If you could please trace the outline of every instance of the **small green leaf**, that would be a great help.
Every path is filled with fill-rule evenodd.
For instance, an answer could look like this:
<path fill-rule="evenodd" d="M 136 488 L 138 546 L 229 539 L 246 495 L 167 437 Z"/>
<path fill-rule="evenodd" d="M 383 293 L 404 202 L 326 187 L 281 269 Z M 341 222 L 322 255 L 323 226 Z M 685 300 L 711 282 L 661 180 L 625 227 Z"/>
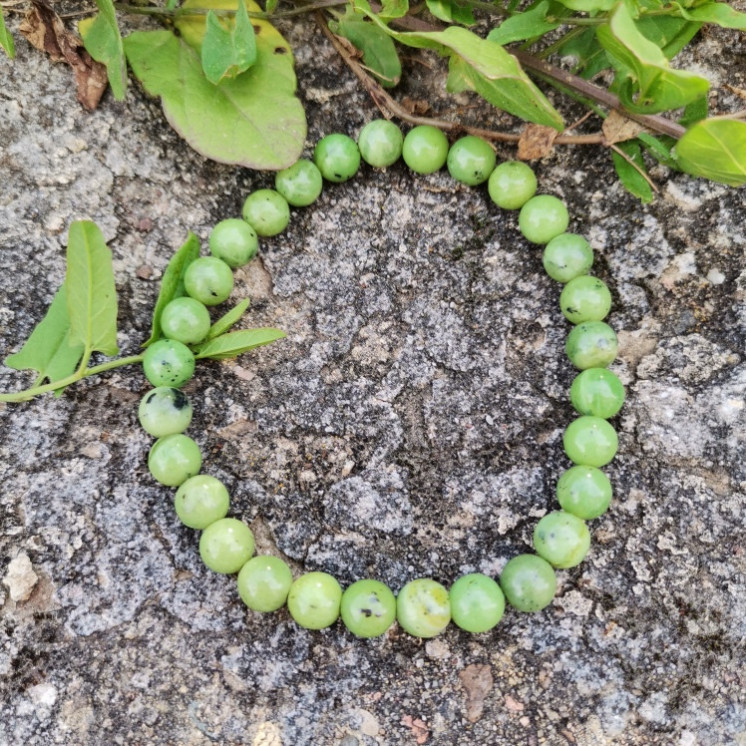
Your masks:
<path fill-rule="evenodd" d="M 679 169 L 678 165 L 671 151 L 676 142 L 676 139 L 666 136 L 654 136 L 645 132 L 639 132 L 637 138 L 656 159 L 662 164 L 670 168 Z"/>
<path fill-rule="evenodd" d="M 691 126 L 678 142 L 674 150 L 679 167 L 685 172 L 734 186 L 746 185 L 746 121 L 711 118 Z"/>
<path fill-rule="evenodd" d="M 687 45 L 700 29 L 701 24 L 692 22 L 685 19 L 669 16 L 648 16 L 637 19 L 636 24 L 639 31 L 649 40 L 658 46 L 668 60 L 672 59 Z"/>
<path fill-rule="evenodd" d="M 627 160 L 617 152 L 612 149 L 612 157 L 616 172 L 625 188 L 644 203 L 652 202 L 653 194 L 651 186 L 639 171 Z M 615 147 L 624 152 L 642 171 L 646 172 L 639 144 L 633 141 L 617 143 Z"/>
<path fill-rule="evenodd" d="M 610 67 L 609 59 L 605 51 L 599 44 L 594 27 L 588 27 L 579 34 L 570 36 L 565 43 L 561 44 L 558 53 L 564 56 L 571 56 L 576 58 L 578 63 L 573 72 L 587 79 L 592 78 L 600 72 Z"/>
<path fill-rule="evenodd" d="M 266 0 L 265 7 L 265 12 L 268 14 L 272 14 L 276 11 L 279 1 L 280 0 Z"/>
<path fill-rule="evenodd" d="M 225 79 L 233 79 L 250 68 L 257 61 L 257 51 L 255 33 L 247 13 L 244 0 L 240 0 L 234 21 L 228 21 L 225 26 L 211 10 L 207 15 L 205 36 L 202 43 L 201 54 L 202 67 L 208 80 L 216 85 Z"/>
<path fill-rule="evenodd" d="M 688 128 L 695 123 L 707 118 L 709 107 L 709 101 L 708 96 L 704 96 L 692 102 L 685 107 L 683 115 L 679 120 L 679 123 Z"/>
<path fill-rule="evenodd" d="M 578 11 L 590 12 L 607 11 L 614 7 L 617 4 L 618 0 L 558 0 L 561 4 L 570 9 Z"/>
<path fill-rule="evenodd" d="M 487 39 L 496 43 L 503 45 L 545 34 L 561 25 L 559 22 L 550 22 L 545 19 L 550 7 L 549 0 L 543 0 L 529 10 L 509 17 L 498 26 L 489 32 Z"/>
<path fill-rule="evenodd" d="M 399 82 L 401 75 L 401 64 L 394 44 L 390 36 L 378 26 L 352 14 L 344 15 L 336 24 L 330 23 L 330 28 L 337 34 L 347 39 L 358 49 L 363 53 L 363 62 L 374 74 L 384 87 L 393 87 Z"/>
<path fill-rule="evenodd" d="M 228 331 L 237 323 L 248 308 L 250 304 L 250 299 L 245 299 L 238 304 L 220 318 L 211 326 L 206 339 L 208 341 L 218 337 Z"/>
<path fill-rule="evenodd" d="M 456 0 L 426 0 L 427 8 L 433 16 L 448 23 L 456 23 L 466 26 L 470 26 L 476 23 L 472 10 L 468 5 L 462 5 Z"/>
<path fill-rule="evenodd" d="M 382 0 L 382 8 L 379 17 L 386 19 L 390 19 L 399 18 L 405 16 L 409 10 L 409 0 Z"/>
<path fill-rule="evenodd" d="M 9 58 L 13 59 L 15 56 L 15 48 L 13 39 L 6 26 L 2 9 L 0 9 L 0 45 L 5 51 Z"/>
<path fill-rule="evenodd" d="M 184 277 L 187 267 L 200 255 L 200 243 L 198 238 L 190 232 L 185 242 L 170 260 L 163 275 L 158 298 L 153 312 L 152 329 L 150 337 L 142 346 L 146 347 L 161 338 L 162 334 L 160 322 L 163 310 L 173 299 L 187 295 L 184 286 Z"/>
<path fill-rule="evenodd" d="M 195 348 L 195 358 L 200 359 L 208 358 L 219 360 L 232 358 L 254 348 L 268 344 L 286 336 L 281 330 L 272 328 L 257 328 L 259 329 L 244 330 L 226 333 L 202 344 Z"/>
<path fill-rule="evenodd" d="M 126 62 L 121 34 L 117 23 L 115 11 L 112 0 L 95 0 L 100 12 L 95 17 L 79 21 L 78 28 L 86 49 L 93 59 L 104 64 L 107 69 L 107 75 L 112 92 L 116 100 L 123 100 L 126 94 L 127 82 Z"/>
<path fill-rule="evenodd" d="M 716 2 L 707 2 L 694 8 L 688 9 L 683 7 L 681 3 L 673 2 L 672 5 L 677 7 L 682 17 L 696 22 L 716 24 L 722 27 L 742 30 L 746 30 L 746 13 L 736 10 L 726 3 Z"/>
<path fill-rule="evenodd" d="M 82 344 L 86 352 L 98 351 L 108 356 L 113 356 L 118 352 L 117 341 L 117 299 L 112 264 L 112 257 L 99 228 L 92 221 L 76 221 L 70 226 L 67 253 L 67 270 L 65 284 L 70 325 L 70 344 L 75 345 Z"/>

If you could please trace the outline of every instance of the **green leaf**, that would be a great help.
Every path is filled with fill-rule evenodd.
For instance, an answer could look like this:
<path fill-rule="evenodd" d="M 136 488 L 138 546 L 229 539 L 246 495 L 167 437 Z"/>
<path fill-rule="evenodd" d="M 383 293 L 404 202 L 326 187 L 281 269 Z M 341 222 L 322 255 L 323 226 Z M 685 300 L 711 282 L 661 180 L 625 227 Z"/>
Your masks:
<path fill-rule="evenodd" d="M 226 333 L 202 344 L 195 348 L 195 358 L 200 359 L 208 358 L 219 360 L 232 358 L 254 348 L 268 344 L 286 336 L 281 330 L 272 328 L 257 328 L 259 329 L 244 330 Z"/>
<path fill-rule="evenodd" d="M 708 2 L 695 8 L 687 9 L 683 7 L 681 3 L 673 2 L 672 5 L 677 7 L 683 18 L 698 22 L 715 24 L 725 28 L 731 28 L 735 29 L 746 30 L 746 13 L 738 11 L 725 3 L 717 2 Z"/>
<path fill-rule="evenodd" d="M 399 82 L 401 75 L 401 64 L 394 43 L 389 35 L 378 26 L 351 13 L 342 17 L 337 24 L 330 23 L 330 28 L 337 34 L 346 38 L 358 49 L 363 53 L 363 62 L 374 74 L 384 87 L 393 87 Z"/>
<path fill-rule="evenodd" d="M 265 12 L 268 14 L 272 14 L 276 11 L 279 1 L 280 0 L 266 0 L 265 7 Z"/>
<path fill-rule="evenodd" d="M 117 339 L 117 298 L 113 273 L 111 253 L 98 226 L 90 221 L 75 221 L 70 227 L 68 236 L 66 281 L 67 305 L 70 322 L 70 341 L 72 345 L 82 344 L 86 353 L 97 351 L 112 357 L 118 352 Z"/>
<path fill-rule="evenodd" d="M 227 21 L 225 26 L 212 10 L 207 14 L 206 31 L 202 44 L 201 57 L 203 70 L 208 80 L 216 85 L 225 79 L 232 79 L 249 69 L 257 60 L 257 51 L 255 35 L 252 24 L 247 14 L 244 0 L 240 0 L 234 21 Z"/>
<path fill-rule="evenodd" d="M 676 139 L 666 136 L 654 136 L 645 132 L 639 132 L 637 138 L 656 159 L 662 164 L 671 168 L 678 169 L 679 167 L 671 151 L 676 142 Z"/>
<path fill-rule="evenodd" d="M 689 72 L 671 69 L 665 56 L 659 47 L 644 36 L 638 29 L 625 4 L 621 2 L 611 16 L 609 24 L 597 27 L 598 39 L 611 58 L 619 75 L 631 74 L 623 79 L 619 87 L 619 95 L 622 102 L 629 111 L 636 113 L 655 113 L 680 107 L 704 95 L 709 89 L 709 81 Z"/>
<path fill-rule="evenodd" d="M 472 9 L 467 5 L 462 5 L 456 0 L 425 0 L 429 11 L 435 17 L 448 23 L 456 23 L 467 26 L 475 25 L 476 21 L 473 15 Z"/>
<path fill-rule="evenodd" d="M 679 123 L 688 128 L 693 124 L 708 117 L 709 103 L 708 96 L 704 96 L 687 105 L 682 116 L 679 120 Z"/>
<path fill-rule="evenodd" d="M 639 171 L 627 160 L 617 152 L 612 149 L 612 157 L 615 169 L 620 180 L 626 189 L 644 203 L 652 202 L 653 194 L 651 186 Z M 616 143 L 615 147 L 622 151 L 644 172 L 646 171 L 639 144 L 633 141 Z"/>
<path fill-rule="evenodd" d="M 2 9 L 0 9 L 0 45 L 5 51 L 9 58 L 13 59 L 15 56 L 15 48 L 13 39 L 6 27 Z"/>
<path fill-rule="evenodd" d="M 86 49 L 94 60 L 102 63 L 106 66 L 108 79 L 115 99 L 124 100 L 127 87 L 127 75 L 123 44 L 112 0 L 95 0 L 100 12 L 95 17 L 79 21 L 78 28 Z"/>
<path fill-rule="evenodd" d="M 550 7 L 549 0 L 543 0 L 528 11 L 512 16 L 504 21 L 497 27 L 491 30 L 487 36 L 487 39 L 502 45 L 521 40 L 532 38 L 546 33 L 560 26 L 560 22 L 547 22 L 546 17 Z"/>
<path fill-rule="evenodd" d="M 211 340 L 227 332 L 238 321 L 248 308 L 250 304 L 250 300 L 246 299 L 242 301 L 216 321 L 210 328 L 206 340 Z"/>
<path fill-rule="evenodd" d="M 559 47 L 558 53 L 564 56 L 572 56 L 579 60 L 574 72 L 585 78 L 590 79 L 602 71 L 610 67 L 609 59 L 605 51 L 600 45 L 597 38 L 595 28 L 589 26 L 579 34 L 571 36 L 568 40 Z"/>
<path fill-rule="evenodd" d="M 710 118 L 695 124 L 684 134 L 675 147 L 674 151 L 679 167 L 685 172 L 734 186 L 746 185 L 746 121 Z"/>
<path fill-rule="evenodd" d="M 387 19 L 400 18 L 407 14 L 409 10 L 409 0 L 382 0 L 382 8 L 379 17 Z"/>
<path fill-rule="evenodd" d="M 148 340 L 144 343 L 143 348 L 148 346 L 162 337 L 160 321 L 163 310 L 173 299 L 187 295 L 184 286 L 184 277 L 187 267 L 200 255 L 200 243 L 198 238 L 190 232 L 185 242 L 170 260 L 163 275 L 158 298 L 154 309 L 151 334 Z"/>
<path fill-rule="evenodd" d="M 607 11 L 614 7 L 617 4 L 618 0 L 558 0 L 561 4 L 570 9 L 578 11 L 590 12 L 603 11 Z"/>
<path fill-rule="evenodd" d="M 639 31 L 649 40 L 658 46 L 668 60 L 673 59 L 691 40 L 701 28 L 701 24 L 692 22 L 685 19 L 669 16 L 649 16 L 637 19 L 636 24 Z"/>

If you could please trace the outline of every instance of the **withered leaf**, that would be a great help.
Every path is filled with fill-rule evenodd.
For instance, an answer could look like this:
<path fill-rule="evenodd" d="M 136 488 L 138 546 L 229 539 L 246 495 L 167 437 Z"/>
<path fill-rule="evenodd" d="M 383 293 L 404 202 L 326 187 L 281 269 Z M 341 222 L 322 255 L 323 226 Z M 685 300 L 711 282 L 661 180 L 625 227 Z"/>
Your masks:
<path fill-rule="evenodd" d="M 606 144 L 609 145 L 625 141 L 632 139 L 645 130 L 643 126 L 612 109 L 603 123 L 602 128 Z"/>
<path fill-rule="evenodd" d="M 535 124 L 528 124 L 521 133 L 518 145 L 518 158 L 521 160 L 534 160 L 542 158 L 550 154 L 553 148 L 555 140 L 560 133 L 552 127 Z"/>

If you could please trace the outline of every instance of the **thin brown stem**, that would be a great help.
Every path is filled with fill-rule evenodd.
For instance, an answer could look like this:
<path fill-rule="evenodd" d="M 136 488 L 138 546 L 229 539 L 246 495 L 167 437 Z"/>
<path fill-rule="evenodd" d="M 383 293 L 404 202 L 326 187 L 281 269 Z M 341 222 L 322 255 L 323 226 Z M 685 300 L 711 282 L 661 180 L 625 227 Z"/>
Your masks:
<path fill-rule="evenodd" d="M 656 193 L 658 193 L 659 189 L 646 172 L 627 154 L 615 144 L 612 143 L 607 145 L 615 152 L 632 166 L 647 182 Z"/>

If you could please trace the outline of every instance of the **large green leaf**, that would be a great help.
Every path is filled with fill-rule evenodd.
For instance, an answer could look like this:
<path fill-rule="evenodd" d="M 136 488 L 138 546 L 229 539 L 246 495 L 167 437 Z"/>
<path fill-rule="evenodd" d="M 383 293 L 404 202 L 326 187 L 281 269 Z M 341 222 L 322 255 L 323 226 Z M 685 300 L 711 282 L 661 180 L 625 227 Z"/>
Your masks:
<path fill-rule="evenodd" d="M 255 63 L 257 56 L 256 40 L 252 24 L 248 16 L 244 0 L 239 0 L 238 8 L 234 19 L 222 22 L 211 10 L 207 15 L 206 30 L 201 49 L 201 58 L 203 70 L 208 80 L 216 85 L 225 79 L 231 79 L 246 71 Z"/>
<path fill-rule="evenodd" d="M 93 18 L 85 19 L 79 22 L 78 27 L 86 49 L 94 60 L 100 62 L 106 66 L 108 79 L 114 97 L 118 100 L 123 100 L 126 94 L 127 82 L 127 72 L 122 39 L 116 19 L 116 15 L 112 0 L 95 0 L 100 12 Z"/>
<path fill-rule="evenodd" d="M 195 358 L 200 359 L 209 358 L 219 360 L 229 359 L 257 347 L 265 345 L 285 337 L 285 333 L 278 329 L 272 328 L 257 328 L 226 333 L 205 342 L 195 348 Z"/>
<path fill-rule="evenodd" d="M 686 9 L 681 3 L 675 2 L 671 4 L 678 8 L 679 12 L 683 18 L 702 23 L 712 23 L 727 28 L 746 30 L 746 13 L 738 11 L 725 3 L 717 2 L 709 2 L 694 8 Z"/>
<path fill-rule="evenodd" d="M 637 19 L 636 24 L 639 31 L 648 39 L 658 46 L 668 60 L 673 59 L 691 40 L 701 28 L 701 24 L 684 19 L 670 16 L 648 16 Z"/>
<path fill-rule="evenodd" d="M 8 31 L 6 26 L 2 9 L 0 9 L 0 45 L 11 59 L 15 57 L 15 50 L 13 38 Z"/>
<path fill-rule="evenodd" d="M 732 186 L 746 185 L 746 121 L 710 118 L 697 123 L 687 130 L 675 147 L 674 152 L 680 168 L 690 174 L 703 177 Z"/>
<path fill-rule="evenodd" d="M 447 23 L 456 23 L 467 26 L 473 25 L 476 23 L 471 6 L 459 4 L 458 0 L 426 0 L 426 4 L 429 12 L 435 17 Z"/>
<path fill-rule="evenodd" d="M 550 8 L 550 0 L 543 0 L 525 12 L 516 14 L 503 21 L 500 25 L 489 32 L 487 39 L 502 45 L 539 36 L 558 27 L 560 23 L 555 21 L 551 22 L 546 19 Z"/>

